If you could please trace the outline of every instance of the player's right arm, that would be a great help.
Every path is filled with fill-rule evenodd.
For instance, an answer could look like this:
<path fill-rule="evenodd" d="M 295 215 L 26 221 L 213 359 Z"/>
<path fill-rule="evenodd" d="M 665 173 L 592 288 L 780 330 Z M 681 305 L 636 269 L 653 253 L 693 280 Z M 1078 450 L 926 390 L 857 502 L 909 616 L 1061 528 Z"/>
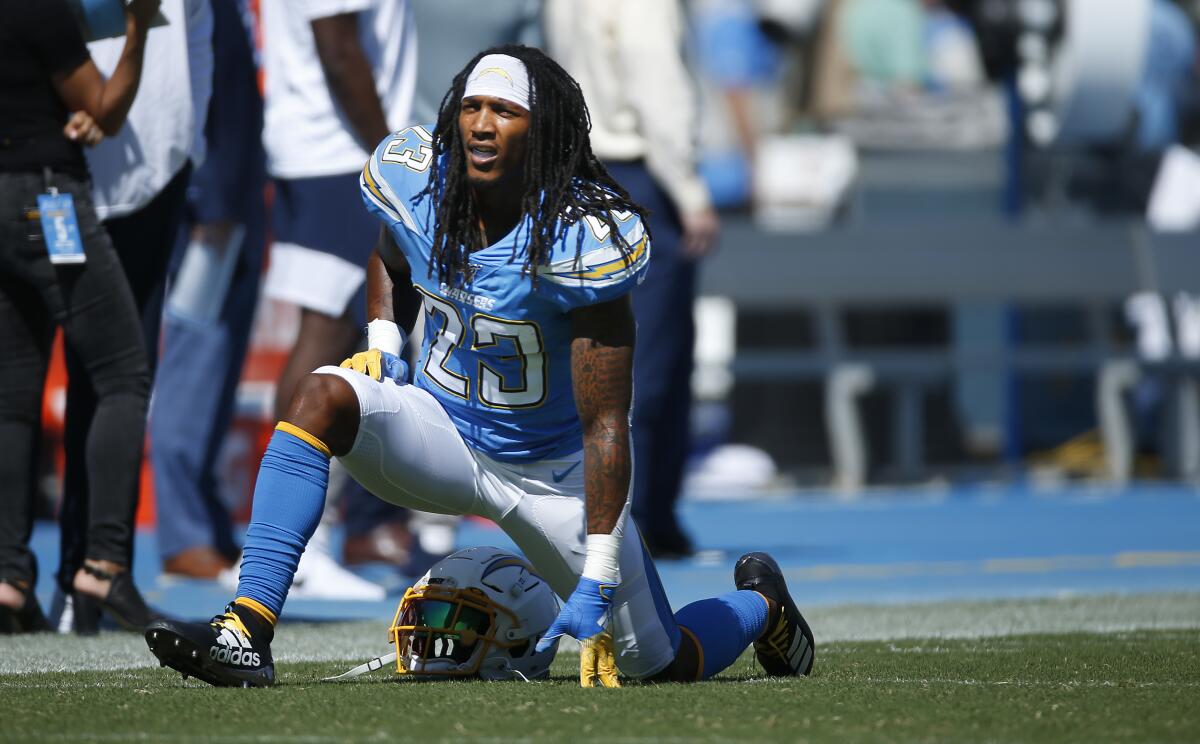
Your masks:
<path fill-rule="evenodd" d="M 378 380 L 384 375 L 405 383 L 408 376 L 401 354 L 406 338 L 403 328 L 409 327 L 418 311 L 419 297 L 411 282 L 411 265 L 398 241 L 418 236 L 419 228 L 409 210 L 413 195 L 421 191 L 428 178 L 427 171 L 432 161 L 429 132 L 423 127 L 412 127 L 383 138 L 364 166 L 360 179 L 360 189 L 365 207 L 383 222 L 375 250 L 368 261 L 367 272 L 368 350 L 346 360 L 342 365 L 367 374 Z M 403 371 L 403 378 L 389 373 L 389 369 Z M 414 245 L 406 244 L 409 250 L 414 250 Z"/>
<path fill-rule="evenodd" d="M 353 369 L 379 380 L 386 376 L 402 383 L 408 381 L 408 368 L 401 354 L 407 338 L 403 328 L 410 325 L 417 312 L 419 297 L 411 283 L 411 269 L 387 227 L 382 227 L 375 248 L 368 260 L 367 280 L 368 349 L 344 361 L 341 366 Z"/>

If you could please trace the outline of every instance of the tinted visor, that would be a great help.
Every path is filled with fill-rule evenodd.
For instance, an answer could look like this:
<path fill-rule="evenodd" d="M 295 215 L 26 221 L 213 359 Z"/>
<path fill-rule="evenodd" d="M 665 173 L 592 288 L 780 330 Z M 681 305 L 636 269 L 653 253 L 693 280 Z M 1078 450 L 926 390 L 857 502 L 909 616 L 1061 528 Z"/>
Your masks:
<path fill-rule="evenodd" d="M 427 599 L 415 599 L 406 607 L 400 618 L 399 626 L 414 626 L 413 631 L 403 630 L 398 634 L 401 655 L 424 660 L 448 660 L 460 664 L 468 661 L 480 638 L 486 637 L 490 629 L 491 621 L 489 614 L 482 610 L 455 602 Z"/>

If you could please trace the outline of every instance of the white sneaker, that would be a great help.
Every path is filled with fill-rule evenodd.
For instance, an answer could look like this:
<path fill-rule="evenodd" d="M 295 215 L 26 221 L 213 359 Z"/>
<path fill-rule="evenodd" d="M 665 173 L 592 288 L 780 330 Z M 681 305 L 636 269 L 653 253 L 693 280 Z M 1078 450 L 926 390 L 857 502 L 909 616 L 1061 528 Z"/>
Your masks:
<path fill-rule="evenodd" d="M 342 567 L 328 552 L 318 545 L 311 544 L 302 556 L 289 593 L 289 597 L 307 599 L 375 601 L 385 600 L 386 592 L 383 587 L 362 578 Z"/>
<path fill-rule="evenodd" d="M 385 598 L 387 592 L 383 587 L 363 579 L 339 565 L 327 552 L 311 546 L 302 556 L 289 593 L 290 597 L 308 599 L 377 601 Z M 239 566 L 221 571 L 217 580 L 220 585 L 229 591 L 235 591 L 239 583 Z"/>

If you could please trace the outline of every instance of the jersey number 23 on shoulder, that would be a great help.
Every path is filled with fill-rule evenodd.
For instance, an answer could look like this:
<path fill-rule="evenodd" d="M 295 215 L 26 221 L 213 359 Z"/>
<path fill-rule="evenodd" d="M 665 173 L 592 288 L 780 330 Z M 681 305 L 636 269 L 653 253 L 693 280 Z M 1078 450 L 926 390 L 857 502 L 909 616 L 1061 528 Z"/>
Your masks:
<path fill-rule="evenodd" d="M 433 159 L 432 138 L 429 132 L 422 127 L 417 126 L 405 130 L 399 133 L 386 144 L 380 158 L 382 162 L 400 164 L 416 172 L 424 172 L 428 169 Z"/>

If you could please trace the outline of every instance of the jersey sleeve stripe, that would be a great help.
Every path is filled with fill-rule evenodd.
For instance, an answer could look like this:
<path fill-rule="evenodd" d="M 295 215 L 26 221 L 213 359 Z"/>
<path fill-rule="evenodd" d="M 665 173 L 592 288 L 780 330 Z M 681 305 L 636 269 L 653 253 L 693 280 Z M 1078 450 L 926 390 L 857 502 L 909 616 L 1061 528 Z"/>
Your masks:
<path fill-rule="evenodd" d="M 396 194 L 380 173 L 376 155 L 372 156 L 368 161 L 364 171 L 379 192 L 384 203 L 388 204 L 394 212 L 398 214 L 398 218 L 412 231 L 418 231 L 417 224 L 407 210 L 403 202 Z"/>
<path fill-rule="evenodd" d="M 364 167 L 363 171 L 360 177 L 360 186 L 371 201 L 393 220 L 398 222 L 403 221 L 402 217 L 388 202 L 385 198 L 370 174 L 369 165 Z"/>
<path fill-rule="evenodd" d="M 586 271 L 582 271 L 576 276 L 590 280 L 600 280 L 600 278 L 606 278 L 623 271 L 635 272 L 640 267 L 643 261 L 649 258 L 649 240 L 641 238 L 629 253 L 629 257 L 616 258 Z"/>
<path fill-rule="evenodd" d="M 642 239 L 632 246 L 627 258 L 621 255 L 618 248 L 612 245 L 583 256 L 583 267 L 572 257 L 547 267 L 547 272 L 538 274 L 548 281 L 563 286 L 579 288 L 589 288 L 597 290 L 619 284 L 643 273 L 650 258 L 651 248 L 648 236 L 643 235 Z M 601 263 L 587 264 L 589 256 L 594 260 L 599 259 Z"/>

